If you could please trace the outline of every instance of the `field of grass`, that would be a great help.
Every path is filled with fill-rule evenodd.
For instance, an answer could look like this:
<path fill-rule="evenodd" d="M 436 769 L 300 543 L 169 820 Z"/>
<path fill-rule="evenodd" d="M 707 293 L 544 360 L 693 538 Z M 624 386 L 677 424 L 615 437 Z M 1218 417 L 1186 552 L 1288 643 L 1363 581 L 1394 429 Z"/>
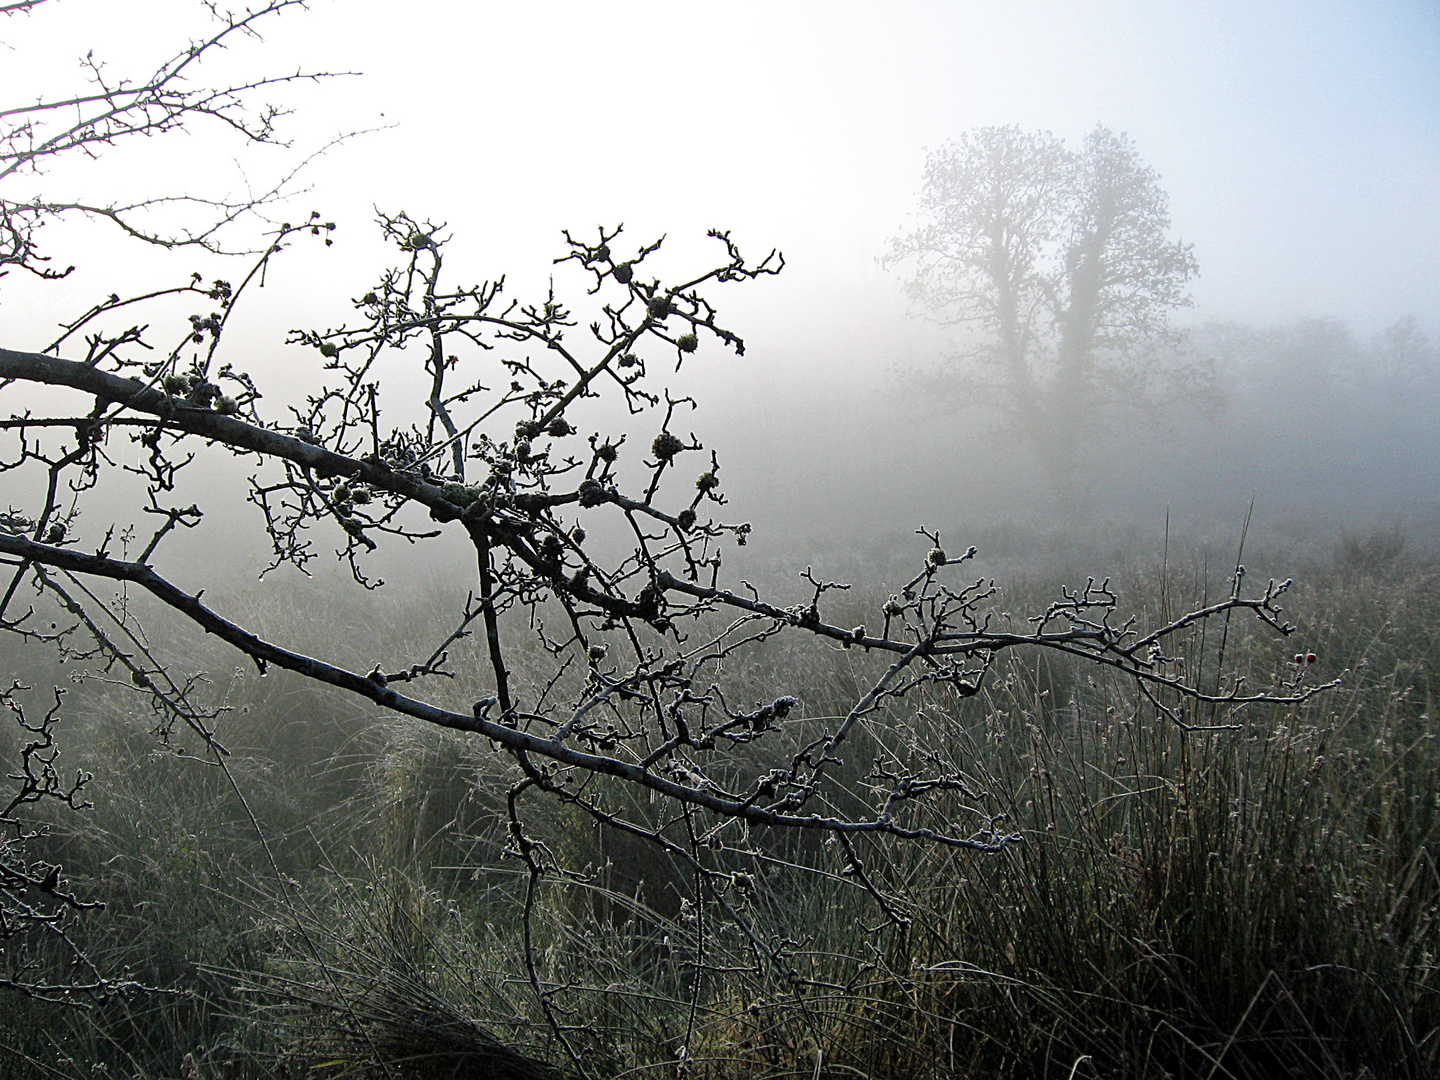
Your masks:
<path fill-rule="evenodd" d="M 848 781 L 861 801 L 870 760 L 919 751 L 959 766 L 971 785 L 935 814 L 983 814 L 1024 840 L 996 854 L 899 844 L 856 845 L 861 874 L 833 846 L 810 838 L 719 832 L 713 858 L 736 882 L 723 897 L 697 895 L 692 871 L 650 843 L 604 831 L 563 804 L 535 800 L 525 819 L 556 870 L 536 880 L 511 856 L 505 802 L 517 769 L 483 743 L 380 717 L 280 673 L 261 680 L 220 653 L 193 655 L 232 709 L 220 724 L 228 771 L 160 746 L 121 688 L 86 683 L 72 691 L 62 732 L 68 766 L 94 771 L 93 810 L 56 815 L 40 856 L 62 861 L 78 892 L 107 906 L 74 924 L 74 938 L 103 968 L 159 989 L 74 1006 L 0 997 L 0 1072 L 16 1078 L 506 1077 L 883 1078 L 1423 1078 L 1439 1073 L 1440 753 L 1433 731 L 1440 656 L 1440 564 L 1422 545 L 1386 533 L 1254 546 L 1245 561 L 1298 578 L 1287 612 L 1300 629 L 1280 640 L 1236 619 L 1220 640 L 1196 641 L 1189 662 L 1202 673 L 1295 673 L 1294 654 L 1315 653 L 1306 678 L 1344 682 L 1301 705 L 1163 714 L 1125 682 L 1082 664 L 1018 653 L 998 662 L 983 693 L 963 699 L 942 686 L 915 691 L 869 730 Z M 778 643 L 737 674 L 762 698 L 795 693 L 811 716 L 846 708 L 870 670 L 855 652 Z M 1173 546 L 1166 559 L 1104 557 L 1129 608 L 1152 621 L 1225 588 L 1227 557 Z M 1074 578 L 1075 542 L 1065 537 L 1013 556 L 1002 580 L 1006 609 L 1036 610 Z M 427 598 L 418 595 L 383 609 L 337 605 L 322 628 L 383 623 L 419 637 Z M 855 622 L 885 596 L 854 590 Z M 28 658 L 32 683 L 65 674 Z M 20 735 L 6 730 L 0 748 L 12 758 Z M 665 809 L 629 805 L 640 819 Z M 250 621 L 284 617 L 257 607 Z"/>

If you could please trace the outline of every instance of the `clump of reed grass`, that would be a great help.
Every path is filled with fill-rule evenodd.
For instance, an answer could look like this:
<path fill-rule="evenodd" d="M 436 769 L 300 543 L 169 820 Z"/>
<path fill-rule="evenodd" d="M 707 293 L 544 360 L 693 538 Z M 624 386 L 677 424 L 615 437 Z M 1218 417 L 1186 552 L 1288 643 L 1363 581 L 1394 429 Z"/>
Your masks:
<path fill-rule="evenodd" d="M 1434 571 L 1419 563 L 1382 593 L 1332 580 L 1312 593 L 1300 661 L 1234 625 L 1224 661 L 1229 671 L 1291 665 L 1294 676 L 1345 673 L 1343 686 L 1301 707 L 1165 713 L 1129 687 L 1062 664 L 1013 664 L 977 699 L 915 699 L 908 740 L 966 765 L 1025 842 L 990 858 L 895 847 L 869 853 L 870 873 L 899 898 L 910 925 L 867 937 L 856 891 L 837 888 L 824 913 L 798 934 L 826 970 L 803 1008 L 717 1009 L 706 1076 L 1033 1077 L 1429 1077 L 1440 1067 L 1440 868 L 1440 766 L 1429 677 L 1440 655 L 1426 621 L 1435 611 Z M 1191 664 L 1221 662 L 1214 640 L 1196 644 Z"/>
<path fill-rule="evenodd" d="M 754 867 L 754 892 L 730 898 L 767 950 L 763 955 L 726 919 L 685 907 L 686 874 L 640 840 L 597 840 L 593 822 L 563 809 L 535 809 L 529 822 L 555 853 L 556 871 L 538 884 L 530 923 L 533 971 L 526 968 L 520 923 L 526 876 L 505 854 L 504 791 L 515 774 L 481 745 L 343 716 L 318 696 L 292 699 L 276 678 L 235 692 L 232 766 L 278 862 L 281 879 L 216 771 L 151 753 L 143 721 L 93 720 L 77 763 L 97 770 L 97 809 L 82 827 L 55 832 L 56 856 L 110 910 L 88 930 L 108 961 L 179 993 L 109 1005 L 85 1018 L 30 1005 L 0 1038 L 39 1064 L 8 1057 L 9 1075 L 178 1077 L 186 1052 L 204 1077 L 558 1075 L 712 1078 L 931 1077 L 1420 1078 L 1440 1070 L 1440 1003 L 1436 986 L 1440 756 L 1433 734 L 1440 598 L 1435 566 L 1405 549 L 1356 562 L 1342 545 L 1310 569 L 1292 609 L 1304 616 L 1295 644 L 1271 642 L 1236 622 L 1224 640 L 1196 641 L 1186 660 L 1222 682 L 1243 671 L 1320 679 L 1344 673 L 1341 687 L 1298 708 L 1182 710 L 1082 667 L 1049 661 L 1009 662 L 979 697 L 917 690 L 866 736 L 875 754 L 927 752 L 961 764 L 983 798 L 941 809 L 956 815 L 982 810 L 1024 842 L 994 856 L 903 846 L 861 848 L 869 880 L 887 897 L 887 912 L 826 848 L 801 838 Z M 815 709 L 846 700 L 863 659 L 844 652 L 757 658 L 755 686 L 772 686 L 778 674 Z M 560 1019 L 572 1059 L 535 1002 L 536 983 Z M 1174 571 L 1151 603 L 1184 601 Z M 1127 595 L 1141 595 L 1154 570 L 1134 566 Z M 869 799 L 863 766 L 849 774 L 855 800 Z M 1206 576 L 1197 568 L 1184 587 L 1199 594 Z"/>

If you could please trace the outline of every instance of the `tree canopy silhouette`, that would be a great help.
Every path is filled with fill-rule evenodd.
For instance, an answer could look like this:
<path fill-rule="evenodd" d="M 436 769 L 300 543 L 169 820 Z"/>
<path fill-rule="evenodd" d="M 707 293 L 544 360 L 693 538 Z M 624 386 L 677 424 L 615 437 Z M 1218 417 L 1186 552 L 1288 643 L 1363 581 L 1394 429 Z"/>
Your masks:
<path fill-rule="evenodd" d="M 985 406 L 998 410 L 1037 453 L 1052 483 L 1063 493 L 1074 480 L 1083 437 L 1110 404 L 1143 404 L 1158 395 L 1196 392 L 1206 382 L 1203 368 L 1162 364 L 1157 349 L 1175 341 L 1170 314 L 1190 303 L 1185 284 L 1199 272 L 1191 246 L 1169 238 L 1168 197 L 1129 139 L 1098 125 L 1075 151 L 1049 132 L 1026 132 L 1014 126 L 980 128 L 928 154 L 916 229 L 892 240 L 882 263 L 905 269 L 909 297 L 941 323 L 968 330 L 954 361 L 941 370 L 917 373 L 928 394 L 952 407 Z"/>

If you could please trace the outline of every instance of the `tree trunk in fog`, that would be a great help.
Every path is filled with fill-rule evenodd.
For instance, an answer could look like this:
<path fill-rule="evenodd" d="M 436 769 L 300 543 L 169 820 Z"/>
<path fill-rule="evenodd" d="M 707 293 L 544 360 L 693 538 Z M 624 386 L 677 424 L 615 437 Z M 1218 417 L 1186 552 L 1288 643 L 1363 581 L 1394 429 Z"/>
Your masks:
<path fill-rule="evenodd" d="M 1073 152 L 1052 135 L 1009 128 L 982 128 L 930 155 L 921 203 L 925 224 L 910 235 L 894 239 L 883 263 L 914 265 L 906 291 L 942 323 L 985 333 L 991 341 L 952 358 L 943 371 L 920 381 L 933 391 L 945 383 L 960 407 L 994 407 L 1034 452 L 1061 506 L 1076 507 L 1086 459 L 1085 444 L 1113 406 L 1151 403 L 1155 347 L 1174 338 L 1169 312 L 1190 302 L 1183 288 L 1198 266 L 1188 245 L 1169 240 L 1167 200 L 1154 172 L 1142 163 L 1129 140 L 1098 126 Z M 1195 367 L 1182 373 L 1203 391 L 1204 373 Z"/>

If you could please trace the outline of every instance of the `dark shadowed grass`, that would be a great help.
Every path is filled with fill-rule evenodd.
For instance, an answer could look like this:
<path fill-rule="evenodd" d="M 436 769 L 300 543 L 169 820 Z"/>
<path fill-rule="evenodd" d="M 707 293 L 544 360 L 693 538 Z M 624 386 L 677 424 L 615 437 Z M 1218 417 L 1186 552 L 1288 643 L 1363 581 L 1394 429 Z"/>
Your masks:
<path fill-rule="evenodd" d="M 603 834 L 577 813 L 536 802 L 526 821 L 573 877 L 547 875 L 532 895 L 508 848 L 503 799 L 514 768 L 483 744 L 352 713 L 336 698 L 248 674 L 216 687 L 240 707 L 221 724 L 245 810 L 222 772 L 157 749 L 115 692 L 92 693 L 70 736 L 72 759 L 97 771 L 97 808 L 81 820 L 59 819 L 52 842 L 76 883 L 111 906 L 79 931 L 101 962 L 176 993 L 114 1000 L 86 1013 L 15 1001 L 0 1011 L 0 1036 L 14 1077 L 549 1076 L 583 1067 L 590 1076 L 791 1077 L 1428 1077 L 1440 1063 L 1440 1004 L 1436 983 L 1440 758 L 1432 731 L 1440 637 L 1436 565 L 1380 533 L 1286 554 L 1304 577 L 1290 608 L 1301 629 L 1279 642 L 1237 619 L 1222 637 L 1194 641 L 1184 662 L 1203 672 L 1345 680 L 1302 707 L 1228 711 L 1147 699 L 1093 668 L 1020 656 L 1001 665 L 981 696 L 917 690 L 867 735 L 865 759 L 847 775 L 853 798 L 866 799 L 867 758 L 928 752 L 958 764 L 977 791 L 936 813 L 987 816 L 1025 840 L 994 857 L 908 846 L 860 846 L 866 878 L 890 899 L 879 906 L 832 848 L 803 836 L 758 852 L 770 838 L 728 836 L 721 858 L 752 883 L 727 895 L 737 917 L 770 948 L 767 960 L 719 908 L 688 904 L 688 871 L 642 842 Z M 745 673 L 758 697 L 797 692 L 812 715 L 842 708 L 869 672 L 863 653 L 779 647 L 756 657 Z M 1120 591 L 1150 619 L 1227 588 L 1226 557 L 1198 552 L 1119 567 Z M 1004 600 L 1016 612 L 1039 607 L 1058 587 L 1038 566 Z M 423 604 L 383 612 L 396 631 L 422 639 Z M 378 617 L 360 609 L 335 616 L 356 641 Z M 522 963 L 520 916 L 529 899 L 534 970 Z M 537 982 L 562 1030 L 563 1044 L 536 1003 Z"/>

